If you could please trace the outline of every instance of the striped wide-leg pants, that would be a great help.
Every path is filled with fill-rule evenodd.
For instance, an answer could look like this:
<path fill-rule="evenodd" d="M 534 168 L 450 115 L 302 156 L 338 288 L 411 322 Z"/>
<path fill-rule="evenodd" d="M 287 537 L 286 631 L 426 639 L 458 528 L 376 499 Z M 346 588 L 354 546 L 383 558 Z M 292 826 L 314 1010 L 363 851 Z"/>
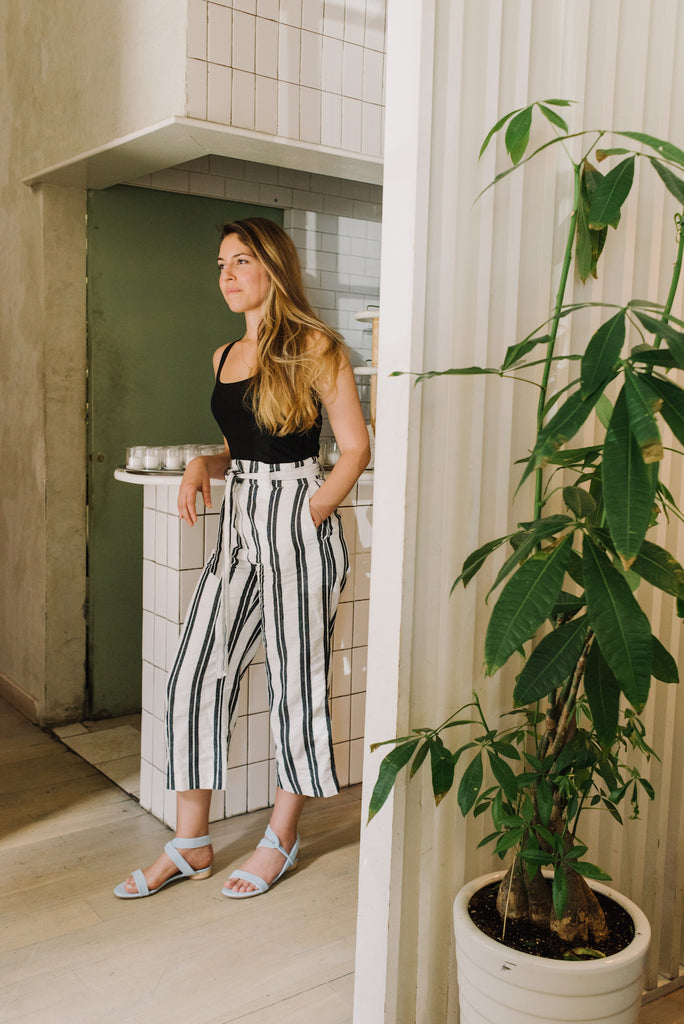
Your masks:
<path fill-rule="evenodd" d="M 230 734 L 235 723 L 240 681 L 263 640 L 278 786 L 289 792 L 311 796 L 330 796 L 340 791 L 334 765 L 328 698 L 328 684 L 332 652 L 332 636 L 339 597 L 350 566 L 338 513 L 334 513 L 317 528 L 310 517 L 309 498 L 324 481 L 316 459 L 286 464 L 233 461 L 227 476 L 226 494 L 221 512 L 218 542 L 191 599 L 168 684 L 167 729 L 168 753 L 167 781 L 169 789 L 222 789 L 226 781 Z"/>

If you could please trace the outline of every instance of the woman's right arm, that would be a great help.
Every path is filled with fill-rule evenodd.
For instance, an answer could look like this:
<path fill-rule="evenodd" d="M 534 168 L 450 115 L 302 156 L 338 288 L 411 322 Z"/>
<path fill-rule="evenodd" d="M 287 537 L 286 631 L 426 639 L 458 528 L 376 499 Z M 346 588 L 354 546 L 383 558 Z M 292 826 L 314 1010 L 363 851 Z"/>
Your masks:
<path fill-rule="evenodd" d="M 191 526 L 197 521 L 196 504 L 196 495 L 200 492 L 206 507 L 211 508 L 211 481 L 223 478 L 231 462 L 231 458 L 227 442 L 224 437 L 224 452 L 217 455 L 195 457 L 187 466 L 180 485 L 177 507 L 180 517 Z M 216 378 L 221 356 L 227 346 L 223 345 L 216 350 L 213 356 L 214 377 Z"/>
<path fill-rule="evenodd" d="M 211 509 L 211 480 L 218 480 L 223 478 L 231 462 L 230 452 L 224 438 L 224 452 L 216 455 L 195 457 L 186 467 L 180 486 L 178 498 L 178 510 L 180 517 L 191 526 L 197 521 L 196 502 L 197 492 L 201 493 L 205 506 Z"/>

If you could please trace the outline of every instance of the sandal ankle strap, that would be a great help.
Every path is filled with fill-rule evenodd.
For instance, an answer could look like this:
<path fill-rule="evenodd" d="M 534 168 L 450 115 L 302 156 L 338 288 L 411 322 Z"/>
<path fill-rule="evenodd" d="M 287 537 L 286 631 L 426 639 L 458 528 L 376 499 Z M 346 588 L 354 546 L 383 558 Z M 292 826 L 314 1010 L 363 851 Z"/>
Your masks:
<path fill-rule="evenodd" d="M 186 838 L 176 837 L 170 842 L 178 849 L 192 849 L 202 847 L 210 844 L 211 840 L 210 835 L 200 836 L 202 837 Z"/>

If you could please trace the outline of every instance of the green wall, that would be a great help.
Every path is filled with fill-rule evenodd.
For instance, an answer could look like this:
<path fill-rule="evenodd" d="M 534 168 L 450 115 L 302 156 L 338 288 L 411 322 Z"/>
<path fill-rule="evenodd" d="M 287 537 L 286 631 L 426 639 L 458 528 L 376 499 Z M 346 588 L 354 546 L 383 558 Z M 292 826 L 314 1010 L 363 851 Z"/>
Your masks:
<path fill-rule="evenodd" d="M 220 226 L 227 221 L 254 215 L 266 216 L 282 224 L 282 212 L 270 208 L 124 186 L 89 193 L 88 204 L 88 659 L 87 671 L 90 712 L 94 717 L 125 714 L 140 708 L 141 675 L 142 513 L 143 488 L 114 481 L 114 469 L 124 463 L 126 446 L 221 441 L 220 432 L 208 408 L 213 382 L 211 358 L 216 347 L 244 333 L 244 318 L 230 312 L 218 289 L 217 255 Z"/>

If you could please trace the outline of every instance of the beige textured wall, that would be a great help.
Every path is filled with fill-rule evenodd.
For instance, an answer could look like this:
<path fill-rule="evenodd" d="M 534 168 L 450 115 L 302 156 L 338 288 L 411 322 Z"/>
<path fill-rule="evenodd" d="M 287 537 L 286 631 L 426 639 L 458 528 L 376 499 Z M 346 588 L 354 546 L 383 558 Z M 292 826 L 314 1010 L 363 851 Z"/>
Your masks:
<path fill-rule="evenodd" d="M 28 190 L 21 178 L 170 115 L 185 112 L 186 0 L 63 0 L 58 4 L 29 0 L 12 0 L 0 8 L 0 36 L 7 42 L 0 66 L 0 267 L 0 355 L 2 486 L 0 493 L 0 691 L 31 716 L 43 722 L 76 718 L 83 704 L 85 644 L 83 605 L 85 594 L 85 192 L 44 186 Z"/>

